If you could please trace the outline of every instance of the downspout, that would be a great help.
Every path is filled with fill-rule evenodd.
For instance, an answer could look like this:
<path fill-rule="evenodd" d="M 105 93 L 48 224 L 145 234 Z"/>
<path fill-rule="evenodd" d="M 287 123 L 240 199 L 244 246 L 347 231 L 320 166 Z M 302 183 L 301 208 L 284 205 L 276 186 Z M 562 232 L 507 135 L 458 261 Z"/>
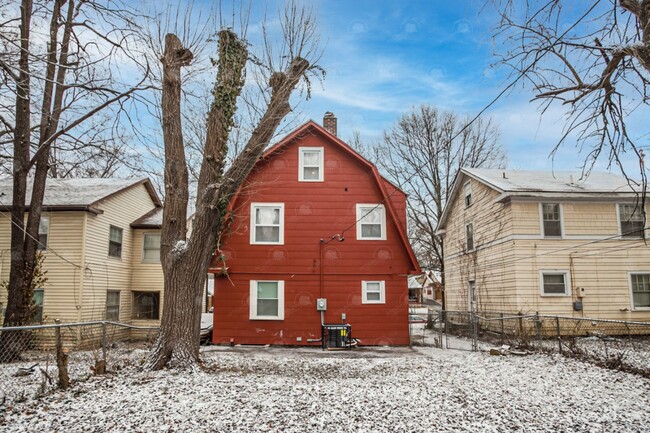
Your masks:
<path fill-rule="evenodd" d="M 322 237 L 319 242 L 319 266 L 320 270 L 319 281 L 319 291 L 321 300 L 324 296 L 324 268 L 323 257 L 324 243 L 325 243 Z M 321 326 L 325 325 L 324 324 L 324 311 L 320 311 L 321 321 Z"/>

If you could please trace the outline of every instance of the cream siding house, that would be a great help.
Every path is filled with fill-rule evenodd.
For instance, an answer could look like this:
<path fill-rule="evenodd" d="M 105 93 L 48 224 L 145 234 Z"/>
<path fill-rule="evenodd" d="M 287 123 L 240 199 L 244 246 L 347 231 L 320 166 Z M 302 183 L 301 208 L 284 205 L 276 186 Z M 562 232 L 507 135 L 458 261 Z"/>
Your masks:
<path fill-rule="evenodd" d="M 487 169 L 462 169 L 458 175 L 438 226 L 438 232 L 443 236 L 445 263 L 445 291 L 447 310 L 517 313 L 538 312 L 542 314 L 638 321 L 650 321 L 650 247 L 647 222 L 643 218 L 637 194 L 621 176 L 605 173 L 592 173 L 584 180 L 579 173 L 522 171 Z"/>
<path fill-rule="evenodd" d="M 44 287 L 35 294 L 36 303 L 42 303 L 39 320 L 70 322 L 108 319 L 139 324 L 157 323 L 162 311 L 163 276 L 159 259 L 160 229 L 162 218 L 162 204 L 149 179 L 48 179 L 44 201 L 43 216 L 39 238 L 43 245 L 44 265 L 48 279 Z M 0 180 L 0 280 L 9 279 L 10 255 L 10 209 L 12 185 L 11 179 Z M 0 291 L 0 310 L 3 314 L 7 298 L 6 291 Z"/>

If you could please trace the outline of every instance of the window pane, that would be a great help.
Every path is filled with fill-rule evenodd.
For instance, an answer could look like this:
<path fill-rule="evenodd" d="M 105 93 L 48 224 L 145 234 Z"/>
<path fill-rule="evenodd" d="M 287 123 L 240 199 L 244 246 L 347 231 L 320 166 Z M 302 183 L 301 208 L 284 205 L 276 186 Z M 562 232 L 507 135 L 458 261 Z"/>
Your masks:
<path fill-rule="evenodd" d="M 474 249 L 473 240 L 473 224 L 467 224 L 466 228 L 467 250 L 470 251 Z"/>
<path fill-rule="evenodd" d="M 545 294 L 565 294 L 565 274 L 546 274 L 543 276 L 544 286 L 543 290 Z"/>
<path fill-rule="evenodd" d="M 38 240 L 39 244 L 37 245 L 37 249 L 42 251 L 47 249 L 47 245 L 48 235 L 46 234 L 39 234 L 38 236 Z"/>
<path fill-rule="evenodd" d="M 259 226 L 255 228 L 255 242 L 279 242 L 280 228 L 278 227 L 261 227 Z"/>
<path fill-rule="evenodd" d="M 561 225 L 560 221 L 544 221 L 544 236 L 549 237 L 560 237 L 561 235 Z"/>
<path fill-rule="evenodd" d="M 264 225 L 279 224 L 280 222 L 280 209 L 276 208 L 268 207 L 257 207 L 256 212 L 255 223 Z"/>
<path fill-rule="evenodd" d="M 121 257 L 121 244 L 116 243 L 112 241 L 109 244 L 109 256 L 118 258 Z"/>
<path fill-rule="evenodd" d="M 110 229 L 110 235 L 109 239 L 114 242 L 119 243 L 121 244 L 122 240 L 122 229 L 115 227 L 111 226 Z"/>
<path fill-rule="evenodd" d="M 44 289 L 35 289 L 33 292 L 33 296 L 32 298 L 34 310 L 33 312 L 32 321 L 36 323 L 42 323 L 43 307 Z"/>
<path fill-rule="evenodd" d="M 316 151 L 307 151 L 303 152 L 303 165 L 306 166 L 316 166 L 320 165 L 320 152 Z"/>
<path fill-rule="evenodd" d="M 257 316 L 278 316 L 278 299 L 258 299 L 257 304 Z"/>
<path fill-rule="evenodd" d="M 364 207 L 360 209 L 361 217 L 361 221 L 365 223 L 381 223 L 382 219 L 382 209 L 378 207 Z"/>
<path fill-rule="evenodd" d="M 361 236 L 364 238 L 380 238 L 381 236 L 381 224 L 362 224 L 361 227 L 362 231 Z"/>
<path fill-rule="evenodd" d="M 160 261 L 160 234 L 145 234 L 144 239 L 143 260 L 152 261 Z"/>
<path fill-rule="evenodd" d="M 257 282 L 257 293 L 258 299 L 278 299 L 278 282 Z"/>
<path fill-rule="evenodd" d="M 631 204 L 619 205 L 619 216 L 621 227 L 621 236 L 628 238 L 642 238 L 644 233 L 643 231 L 644 227 L 643 217 L 640 209 L 638 206 Z"/>
<path fill-rule="evenodd" d="M 303 170 L 303 178 L 306 180 L 318 180 L 319 178 L 319 168 L 317 167 L 305 167 Z"/>
<path fill-rule="evenodd" d="M 41 217 L 39 224 L 39 234 L 43 234 L 47 235 L 49 231 L 49 217 Z"/>
<path fill-rule="evenodd" d="M 366 285 L 367 291 L 370 292 L 379 292 L 381 287 L 379 282 L 367 282 Z"/>
<path fill-rule="evenodd" d="M 381 300 L 379 292 L 372 292 L 368 291 L 366 295 L 368 301 L 379 301 Z"/>

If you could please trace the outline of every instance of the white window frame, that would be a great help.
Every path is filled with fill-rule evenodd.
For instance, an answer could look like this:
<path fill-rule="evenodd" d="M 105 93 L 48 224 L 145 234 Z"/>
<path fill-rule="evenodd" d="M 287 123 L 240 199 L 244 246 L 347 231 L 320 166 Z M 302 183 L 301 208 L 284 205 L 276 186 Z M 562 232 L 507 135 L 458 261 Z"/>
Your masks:
<path fill-rule="evenodd" d="M 250 299 L 249 303 L 250 315 L 250 320 L 274 320 L 279 321 L 284 320 L 284 280 L 250 280 Z M 257 314 L 257 300 L 258 282 L 272 282 L 278 284 L 278 316 L 262 316 Z"/>
<path fill-rule="evenodd" d="M 385 281 L 379 281 L 376 280 L 372 281 L 362 281 L 362 304 L 386 304 L 385 295 Z M 368 284 L 375 284 L 379 282 L 379 288 L 380 300 L 370 300 L 367 298 L 368 292 Z"/>
<path fill-rule="evenodd" d="M 255 203 L 251 203 L 250 212 L 250 245 L 284 245 L 284 203 L 261 203 L 257 202 Z M 257 241 L 255 237 L 256 235 L 255 212 L 256 208 L 260 207 L 268 207 L 279 208 L 279 239 L 277 242 Z"/>
<path fill-rule="evenodd" d="M 356 204 L 356 218 L 357 222 L 356 224 L 357 240 L 386 240 L 386 210 L 384 205 L 378 204 Z M 367 212 L 362 211 L 363 208 L 376 208 L 381 210 L 381 223 L 380 221 L 381 228 L 381 232 L 380 237 L 362 237 L 362 227 L 363 223 L 362 219 Z"/>
<path fill-rule="evenodd" d="M 38 235 L 38 242 L 37 249 L 40 251 L 46 251 L 48 246 L 49 239 L 49 235 L 50 217 L 45 215 L 42 215 L 39 222 Z M 43 232 L 42 231 L 44 221 L 48 222 L 47 223 L 47 230 Z M 45 237 L 45 243 L 41 243 L 41 237 L 43 234 Z"/>
<path fill-rule="evenodd" d="M 466 208 L 471 206 L 472 204 L 472 190 L 471 183 L 472 182 L 468 181 L 464 184 L 463 188 L 464 192 L 464 200 L 465 206 Z"/>
<path fill-rule="evenodd" d="M 468 280 L 468 311 L 472 312 L 476 312 L 477 308 L 477 301 L 476 284 L 476 280 L 472 279 L 473 280 Z"/>
<path fill-rule="evenodd" d="M 565 234 L 564 230 L 563 207 L 561 203 L 553 202 L 540 202 L 539 205 L 540 229 L 540 233 L 542 238 L 555 239 L 563 239 Z M 544 228 L 544 215 L 543 208 L 544 204 L 550 205 L 551 204 L 557 204 L 559 208 L 560 228 L 560 236 L 550 236 L 552 235 L 546 236 Z"/>
<path fill-rule="evenodd" d="M 299 174 L 298 180 L 301 182 L 324 182 L 324 147 L 299 147 Z M 304 174 L 304 168 L 309 167 L 317 167 L 312 165 L 305 166 L 304 161 L 304 156 L 306 152 L 318 152 L 319 154 L 318 175 L 319 173 L 318 179 L 305 179 Z"/>
<path fill-rule="evenodd" d="M 621 220 L 620 213 L 620 207 L 624 205 L 627 206 L 634 206 L 634 203 L 616 203 L 616 212 L 617 224 L 618 236 L 622 239 L 628 240 L 643 239 L 648 237 L 644 226 L 644 230 L 642 236 L 639 237 L 635 236 L 634 237 L 630 236 L 624 236 L 622 230 Z"/>
<path fill-rule="evenodd" d="M 541 297 L 566 297 L 571 296 L 571 282 L 570 271 L 566 270 L 549 269 L 547 270 L 539 270 L 539 291 Z M 544 275 L 564 275 L 564 286 L 565 292 L 560 294 L 544 293 Z"/>
<path fill-rule="evenodd" d="M 634 304 L 633 292 L 632 281 L 632 275 L 646 275 L 650 274 L 650 271 L 634 271 L 632 272 L 628 272 L 628 283 L 629 289 L 630 303 L 632 311 L 650 311 L 650 307 L 636 307 Z"/>
<path fill-rule="evenodd" d="M 470 252 L 475 250 L 476 249 L 475 236 L 475 232 L 473 226 L 473 222 L 470 222 L 465 225 L 466 244 L 465 244 L 467 252 Z M 472 246 L 473 247 L 469 248 L 469 243 L 468 230 L 467 230 L 469 226 L 471 226 L 472 236 Z"/>
<path fill-rule="evenodd" d="M 149 263 L 159 263 L 160 261 L 160 245 L 158 249 L 159 253 L 159 254 L 158 258 L 145 258 L 145 252 L 146 240 L 147 236 L 157 236 L 161 239 L 161 233 L 155 233 L 151 232 L 153 233 L 144 233 L 143 235 L 142 252 L 141 259 L 142 257 L 142 262 Z"/>

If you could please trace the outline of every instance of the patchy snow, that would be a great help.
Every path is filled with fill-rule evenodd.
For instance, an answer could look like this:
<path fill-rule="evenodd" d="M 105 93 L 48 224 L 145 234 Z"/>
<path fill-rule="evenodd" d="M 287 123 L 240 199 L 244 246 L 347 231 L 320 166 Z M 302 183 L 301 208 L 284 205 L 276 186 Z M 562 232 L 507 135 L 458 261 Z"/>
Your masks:
<path fill-rule="evenodd" d="M 467 352 L 426 348 L 361 348 L 352 351 L 326 352 L 314 349 L 248 348 L 208 347 L 204 354 L 205 368 L 183 371 L 141 372 L 137 368 L 147 352 L 130 353 L 131 364 L 117 372 L 78 383 L 72 389 L 0 408 L 0 429 L 7 432 L 41 431 L 90 432 L 119 431 L 168 431 L 303 432 L 307 431 L 338 432 L 355 431 L 378 432 L 450 432 L 454 431 L 491 432 L 517 431 L 534 432 L 636 432 L 646 430 L 650 422 L 650 381 L 634 375 L 603 369 L 560 356 L 534 355 L 523 357 L 490 356 L 481 352 Z"/>
<path fill-rule="evenodd" d="M 178 256 L 186 252 L 187 248 L 188 248 L 187 241 L 183 240 L 179 240 L 174 246 L 172 250 L 172 255 Z"/>

